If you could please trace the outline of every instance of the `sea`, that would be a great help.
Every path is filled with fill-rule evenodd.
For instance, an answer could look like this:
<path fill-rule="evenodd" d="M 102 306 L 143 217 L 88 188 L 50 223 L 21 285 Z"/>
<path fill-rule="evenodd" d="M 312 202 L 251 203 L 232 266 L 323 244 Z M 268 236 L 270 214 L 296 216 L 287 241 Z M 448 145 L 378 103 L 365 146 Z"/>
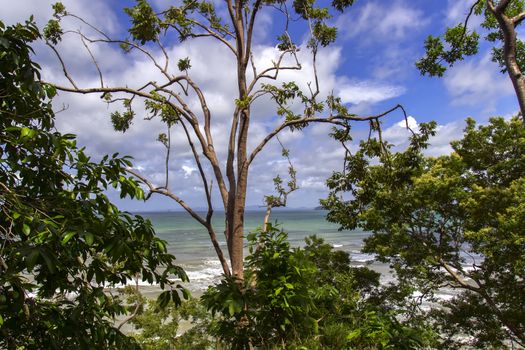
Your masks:
<path fill-rule="evenodd" d="M 178 265 L 184 268 L 190 280 L 186 287 L 192 291 L 199 293 L 204 291 L 209 286 L 219 281 L 222 273 L 222 269 L 205 229 L 186 212 L 156 212 L 136 213 L 151 220 L 158 237 L 168 242 L 168 251 L 176 256 Z M 276 210 L 272 213 L 271 222 L 288 233 L 289 241 L 292 247 L 304 246 L 306 236 L 316 235 L 322 238 L 336 249 L 350 253 L 352 264 L 358 266 L 369 265 L 383 274 L 382 279 L 391 279 L 388 266 L 382 265 L 374 261 L 374 256 L 362 253 L 363 240 L 371 234 L 360 230 L 339 230 L 339 226 L 326 220 L 326 210 Z M 265 212 L 261 210 L 247 210 L 245 214 L 245 235 L 262 226 Z M 219 212 L 214 214 L 213 224 L 223 250 L 227 253 L 226 243 L 224 236 L 224 213 Z"/>

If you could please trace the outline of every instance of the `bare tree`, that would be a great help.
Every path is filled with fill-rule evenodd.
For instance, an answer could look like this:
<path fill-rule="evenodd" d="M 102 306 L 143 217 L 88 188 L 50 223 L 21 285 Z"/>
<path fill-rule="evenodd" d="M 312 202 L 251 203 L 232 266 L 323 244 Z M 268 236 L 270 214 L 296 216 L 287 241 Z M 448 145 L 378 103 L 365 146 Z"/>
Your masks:
<path fill-rule="evenodd" d="M 403 107 L 398 105 L 379 115 L 361 116 L 350 113 L 338 97 L 330 96 L 321 102 L 316 58 L 319 49 L 335 41 L 336 30 L 325 23 L 332 8 L 319 7 L 315 2 L 301 0 L 290 3 L 282 1 L 261 1 L 225 0 L 224 5 L 228 14 L 225 20 L 218 17 L 214 4 L 203 0 L 186 0 L 179 6 L 171 6 L 157 13 L 145 0 L 139 0 L 135 6 L 125 10 L 131 18 L 130 39 L 120 40 L 112 38 L 80 17 L 67 11 L 60 3 L 54 5 L 55 17 L 45 28 L 46 42 L 56 55 L 70 86 L 55 85 L 58 90 L 83 94 L 101 94 L 108 103 L 119 101 L 124 103 L 125 112 L 113 112 L 112 119 L 115 129 L 125 131 L 134 116 L 133 104 L 143 99 L 150 118 L 161 118 L 168 128 L 168 132 L 158 137 L 167 149 L 166 167 L 169 161 L 170 143 L 170 130 L 176 126 L 182 129 L 190 148 L 202 182 L 207 205 L 206 215 L 202 215 L 194 210 L 181 198 L 169 189 L 167 175 L 164 185 L 160 187 L 134 169 L 128 171 L 146 185 L 150 194 L 160 194 L 175 201 L 206 229 L 220 261 L 225 275 L 243 279 L 243 252 L 244 218 L 249 169 L 255 158 L 273 138 L 286 129 L 302 129 L 312 123 L 328 123 L 341 130 L 349 130 L 351 121 L 366 122 L 375 130 L 384 116 Z M 191 62 L 189 58 L 180 59 L 177 64 L 178 72 L 172 72 L 167 48 L 169 40 L 173 40 L 173 32 L 183 41 L 210 37 L 226 47 L 236 65 L 236 86 L 237 94 L 229 132 L 226 164 L 219 162 L 212 135 L 212 114 L 204 91 L 191 77 Z M 105 85 L 103 72 L 90 47 L 97 44 L 120 45 L 124 50 L 141 52 L 163 76 L 164 82 L 148 81 L 137 87 Z M 275 10 L 284 20 L 283 34 L 279 38 L 279 57 L 269 66 L 259 71 L 254 61 L 252 44 L 258 16 L 263 7 Z M 100 86 L 80 87 L 73 78 L 57 45 L 63 35 L 75 35 L 81 40 L 99 74 Z M 281 72 L 303 69 L 298 57 L 299 47 L 289 34 L 288 27 L 295 17 L 306 22 L 311 32 L 307 47 L 310 51 L 313 68 L 313 78 L 306 91 L 302 91 L 293 81 L 279 86 L 270 84 L 278 79 Z M 253 103 L 264 96 L 269 97 L 276 103 L 276 114 L 282 117 L 282 122 L 250 151 L 247 146 Z M 219 244 L 216 231 L 212 223 L 214 204 L 212 200 L 212 183 L 217 186 L 225 213 L 225 232 L 229 261 Z M 80 30 L 61 29 L 60 20 L 65 17 L 73 18 L 88 26 L 92 34 L 88 35 Z M 333 0 L 332 7 L 340 11 L 353 4 L 353 0 Z M 269 203 L 270 209 L 285 200 L 288 191 L 281 187 L 281 197 L 275 197 L 279 202 Z M 198 109 L 193 108 L 189 101 L 193 96 L 198 100 Z M 291 190 L 295 189 L 295 173 L 293 173 Z M 296 112 L 298 103 L 302 105 L 300 114 Z M 154 52 L 162 52 L 160 60 Z"/>

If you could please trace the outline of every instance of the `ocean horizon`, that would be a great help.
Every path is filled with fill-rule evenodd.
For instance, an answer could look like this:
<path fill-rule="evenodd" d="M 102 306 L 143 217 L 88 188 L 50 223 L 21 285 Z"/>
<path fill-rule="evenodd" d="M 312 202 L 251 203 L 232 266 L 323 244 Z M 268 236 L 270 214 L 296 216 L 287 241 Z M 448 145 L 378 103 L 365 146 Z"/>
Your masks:
<path fill-rule="evenodd" d="M 187 213 L 183 211 L 153 211 L 135 213 L 151 220 L 158 237 L 166 241 L 168 251 L 176 256 L 178 265 L 184 268 L 191 282 L 186 286 L 193 291 L 203 291 L 209 286 L 219 281 L 222 274 L 222 268 L 213 248 L 207 232 L 200 224 Z M 327 211 L 316 209 L 301 209 L 289 208 L 273 211 L 270 222 L 287 232 L 289 241 L 292 247 L 304 246 L 304 239 L 309 236 L 316 235 L 338 250 L 348 252 L 354 265 L 371 264 L 375 256 L 361 253 L 363 240 L 371 234 L 361 230 L 339 230 L 339 226 L 326 220 Z M 262 226 L 265 212 L 262 208 L 258 210 L 250 208 L 245 212 L 245 235 Z M 226 242 L 224 236 L 224 212 L 216 211 L 213 218 L 213 223 L 221 246 L 227 255 Z"/>

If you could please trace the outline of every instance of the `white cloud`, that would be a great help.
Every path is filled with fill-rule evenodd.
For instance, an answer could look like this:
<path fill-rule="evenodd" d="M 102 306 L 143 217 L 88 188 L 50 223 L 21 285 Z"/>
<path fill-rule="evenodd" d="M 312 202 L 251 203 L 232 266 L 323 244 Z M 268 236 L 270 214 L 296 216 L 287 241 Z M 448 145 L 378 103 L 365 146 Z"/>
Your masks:
<path fill-rule="evenodd" d="M 197 171 L 197 168 L 192 166 L 184 165 L 183 164 L 181 168 L 184 172 L 184 178 L 187 178 L 191 176 L 193 172 Z"/>
<path fill-rule="evenodd" d="M 462 120 L 452 122 L 442 125 L 438 125 L 436 131 L 436 135 L 430 139 L 430 146 L 425 152 L 426 155 L 431 156 L 437 156 L 442 155 L 449 154 L 453 151 L 450 142 L 461 139 L 463 136 L 463 130 L 466 126 L 465 122 Z"/>
<path fill-rule="evenodd" d="M 462 139 L 463 131 L 465 125 L 465 121 L 454 121 L 449 123 L 436 125 L 436 135 L 430 138 L 428 148 L 423 152 L 428 156 L 438 156 L 448 154 L 452 152 L 451 141 Z M 383 130 L 383 135 L 384 139 L 395 146 L 395 150 L 399 151 L 403 150 L 407 147 L 412 131 L 417 133 L 419 125 L 416 119 L 412 116 L 408 116 L 407 120 L 403 119 L 389 127 Z M 411 130 L 407 129 L 407 123 Z"/>
<path fill-rule="evenodd" d="M 491 61 L 490 53 L 486 52 L 483 56 L 470 59 L 467 61 L 461 62 L 448 71 L 444 79 L 444 82 L 448 92 L 452 98 L 452 103 L 456 105 L 484 105 L 486 110 L 493 111 L 500 98 L 514 94 L 514 91 L 511 82 L 508 76 L 500 73 L 497 64 Z"/>
<path fill-rule="evenodd" d="M 405 91 L 404 87 L 398 86 L 381 84 L 367 81 L 362 82 L 348 83 L 343 85 L 340 89 L 338 94 L 343 103 L 349 103 L 356 104 L 367 103 L 371 104 L 381 102 L 402 95 Z"/>
<path fill-rule="evenodd" d="M 158 134 L 167 130 L 159 121 L 143 121 L 144 111 L 137 100 L 137 115 L 131 128 L 125 135 L 112 130 L 108 115 L 119 106 L 103 104 L 99 96 L 61 93 L 55 104 L 67 103 L 70 109 L 58 115 L 58 125 L 60 130 L 79 134 L 79 145 L 86 145 L 89 153 L 97 155 L 116 152 L 135 156 L 134 166 L 158 184 L 164 183 L 165 148 L 156 139 Z M 189 74 L 202 87 L 212 114 L 212 131 L 219 160 L 225 162 L 231 117 L 237 96 L 236 85 L 236 68 L 232 63 L 232 55 L 226 48 L 213 41 L 204 39 L 181 43 L 175 42 L 168 47 L 174 72 L 178 58 L 190 57 L 192 66 Z M 340 145 L 327 137 L 330 127 L 326 125 L 313 125 L 302 131 L 294 132 L 286 131 L 281 134 L 280 139 L 291 152 L 292 161 L 298 172 L 298 178 L 301 189 L 291 195 L 289 203 L 293 206 L 314 205 L 325 193 L 324 181 L 333 171 L 342 169 L 344 151 Z M 320 100 L 333 90 L 345 102 L 362 109 L 371 108 L 376 104 L 405 93 L 403 86 L 377 80 L 392 76 L 392 72 L 378 71 L 374 79 L 353 79 L 338 72 L 344 59 L 341 47 L 335 46 L 318 51 L 317 69 L 321 85 Z M 346 14 L 339 24 L 344 36 L 352 37 L 363 35 L 374 40 L 406 39 L 409 33 L 426 25 L 425 17 L 417 10 L 399 1 L 387 5 L 377 1 L 365 4 L 355 23 Z M 148 60 L 135 54 L 125 55 L 119 50 L 100 45 L 94 52 L 104 70 L 107 83 L 137 87 L 150 80 L 161 82 L 163 78 Z M 184 134 L 179 128 L 173 128 L 171 141 L 173 145 L 169 172 L 172 188 L 191 204 L 202 205 L 204 198 L 200 179 Z M 287 164 L 282 158 L 279 144 L 273 139 L 253 163 L 249 183 L 248 204 L 260 204 L 264 195 L 273 193 L 272 178 L 278 174 L 285 178 Z M 78 41 L 65 40 L 62 47 L 80 86 L 98 86 L 98 78 L 91 67 L 89 57 Z M 249 148 L 253 148 L 279 121 L 275 115 L 275 104 L 268 99 L 261 99 L 254 104 L 251 123 Z M 77 6 L 76 12 L 89 16 L 110 30 L 120 22 L 105 1 L 95 0 L 93 2 L 71 1 L 71 6 Z M 302 65 L 302 71 L 282 71 L 277 81 L 268 81 L 277 85 L 285 81 L 296 81 L 299 86 L 307 91 L 309 82 L 314 80 L 312 63 L 306 48 L 302 46 L 299 55 Z M 273 46 L 264 44 L 266 36 L 261 34 L 253 50 L 259 72 L 280 54 Z M 51 63 L 51 58 L 39 52 L 38 59 L 43 59 L 46 80 L 64 81 L 60 66 Z M 20 14 L 29 13 L 32 7 L 47 19 L 51 13 L 44 1 L 33 1 L 26 7 L 18 6 Z M 393 59 L 406 61 L 408 56 L 404 53 L 395 55 Z M 265 17 L 261 22 L 266 29 L 271 23 L 271 17 Z M 189 95 L 190 106 L 199 107 L 194 96 Z M 209 179 L 213 178 L 211 168 L 204 166 Z M 214 182 L 213 194 L 217 200 L 217 187 Z M 401 123 L 391 133 L 402 130 Z M 160 52 L 154 51 L 155 57 L 162 58 Z M 157 205 L 167 207 L 164 201 Z M 351 148 L 355 150 L 356 144 L 350 144 Z M 200 110 L 197 117 L 202 118 Z"/>
<path fill-rule="evenodd" d="M 52 16 L 53 12 L 51 5 L 57 1 L 27 0 L 14 2 L 11 0 L 0 0 L 0 5 L 2 9 L 2 21 L 7 24 L 13 24 L 17 22 L 23 22 L 28 19 L 30 15 L 33 15 L 34 19 L 39 27 L 42 28 Z M 63 0 L 61 1 L 65 6 L 68 12 L 81 16 L 90 23 L 110 33 L 114 32 L 117 28 L 116 24 L 118 21 L 115 15 L 107 1 L 101 0 L 82 1 L 74 0 Z M 83 25 L 84 29 L 88 26 Z"/>
<path fill-rule="evenodd" d="M 366 35 L 366 42 L 370 44 L 372 40 L 379 41 L 389 41 L 403 38 L 410 32 L 422 28 L 428 24 L 428 20 L 422 11 L 411 7 L 402 1 L 395 1 L 388 4 L 376 1 L 377 2 L 368 2 L 357 11 L 350 11 L 345 15 L 339 17 L 336 24 L 345 39 L 350 39 L 362 35 Z"/>

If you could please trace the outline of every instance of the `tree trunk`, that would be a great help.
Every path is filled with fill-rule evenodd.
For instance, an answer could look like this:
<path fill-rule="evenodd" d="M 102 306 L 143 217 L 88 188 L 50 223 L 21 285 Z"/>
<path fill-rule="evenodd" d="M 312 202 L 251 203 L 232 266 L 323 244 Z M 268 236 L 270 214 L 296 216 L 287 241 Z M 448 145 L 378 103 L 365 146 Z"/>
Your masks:
<path fill-rule="evenodd" d="M 237 148 L 237 181 L 233 206 L 233 213 L 229 216 L 232 218 L 230 230 L 230 257 L 232 274 L 242 281 L 244 277 L 244 271 L 243 260 L 244 254 L 243 250 L 244 244 L 244 215 L 245 209 L 248 178 L 247 149 L 248 132 L 250 115 L 249 108 L 244 108 L 240 114 L 240 123 Z"/>
<path fill-rule="evenodd" d="M 518 101 L 523 121 L 525 122 L 525 77 L 524 77 L 517 61 L 516 42 L 517 38 L 514 21 L 504 13 L 506 6 L 500 7 L 494 7 L 489 4 L 489 8 L 497 20 L 503 34 L 504 50 L 504 55 L 505 63 L 510 80 L 511 79 Z"/>

